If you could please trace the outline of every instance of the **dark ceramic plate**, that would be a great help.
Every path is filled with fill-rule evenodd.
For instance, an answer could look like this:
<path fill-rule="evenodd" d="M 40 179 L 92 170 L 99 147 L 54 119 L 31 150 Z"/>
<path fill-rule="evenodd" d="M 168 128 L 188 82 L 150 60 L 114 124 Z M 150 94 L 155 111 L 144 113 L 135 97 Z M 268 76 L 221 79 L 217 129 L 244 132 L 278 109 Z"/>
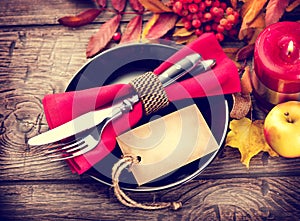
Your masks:
<path fill-rule="evenodd" d="M 70 82 L 66 91 L 73 91 L 106 85 L 115 83 L 126 82 L 134 77 L 143 73 L 154 69 L 179 49 L 178 46 L 168 45 L 161 43 L 135 43 L 113 48 L 102 53 L 91 60 L 82 67 Z M 173 172 L 141 186 L 137 185 L 131 173 L 125 170 L 120 177 L 120 185 L 123 189 L 135 191 L 151 191 L 169 188 L 185 182 L 193 178 L 203 171 L 214 158 L 221 147 L 227 130 L 229 114 L 228 99 L 224 96 L 215 96 L 198 99 L 188 99 L 176 102 L 170 105 L 162 111 L 154 114 L 162 116 L 184 107 L 195 103 L 197 105 L 208 124 L 219 145 L 219 149 Z M 94 178 L 103 183 L 111 186 L 111 170 L 114 164 L 120 159 L 121 153 L 118 145 L 114 151 L 90 169 L 87 173 Z M 149 121 L 151 116 L 141 119 L 140 125 Z"/>

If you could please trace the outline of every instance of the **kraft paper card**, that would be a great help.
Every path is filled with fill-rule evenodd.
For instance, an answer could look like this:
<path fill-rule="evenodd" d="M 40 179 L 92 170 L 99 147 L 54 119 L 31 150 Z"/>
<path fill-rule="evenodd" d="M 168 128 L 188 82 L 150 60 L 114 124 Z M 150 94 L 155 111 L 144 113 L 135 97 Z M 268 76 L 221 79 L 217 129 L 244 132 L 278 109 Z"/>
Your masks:
<path fill-rule="evenodd" d="M 117 141 L 124 155 L 130 155 L 139 156 L 141 160 L 139 164 L 133 165 L 132 172 L 138 184 L 141 185 L 158 178 L 210 153 L 218 149 L 219 146 L 201 113 L 195 104 L 194 104 L 155 120 L 129 131 L 117 137 Z"/>

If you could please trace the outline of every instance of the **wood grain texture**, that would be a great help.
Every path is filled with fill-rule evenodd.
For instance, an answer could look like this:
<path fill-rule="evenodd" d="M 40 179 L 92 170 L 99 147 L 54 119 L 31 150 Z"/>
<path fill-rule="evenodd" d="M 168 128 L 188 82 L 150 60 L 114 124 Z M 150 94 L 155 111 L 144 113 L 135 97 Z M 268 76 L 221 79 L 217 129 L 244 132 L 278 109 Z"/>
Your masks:
<path fill-rule="evenodd" d="M 49 162 L 45 157 L 45 147 L 29 147 L 26 143 L 29 138 L 48 129 L 41 102 L 45 94 L 63 92 L 72 77 L 86 61 L 85 50 L 90 36 L 98 30 L 100 25 L 115 14 L 106 10 L 92 24 L 74 29 L 64 27 L 58 24 L 57 19 L 66 15 L 74 15 L 86 9 L 95 7 L 92 0 L 17 0 L 13 1 L 1 0 L 0 5 L 0 192 L 0 220 L 7 220 L 300 220 L 300 190 L 300 159 L 271 158 L 266 154 L 261 153 L 251 160 L 249 170 L 239 162 L 240 156 L 237 150 L 229 147 L 223 148 L 211 164 L 193 180 L 168 190 L 148 193 L 127 192 L 129 196 L 138 201 L 144 202 L 161 201 L 183 201 L 183 208 L 175 212 L 170 210 L 146 211 L 128 208 L 120 204 L 114 195 L 112 189 L 92 179 L 86 175 L 79 176 L 71 173 L 65 162 Z M 122 19 L 121 30 L 133 16 L 132 10 L 127 4 L 126 13 Z M 229 47 L 239 47 L 242 42 L 223 44 Z M 283 19 L 291 19 L 294 15 L 288 14 Z"/>
<path fill-rule="evenodd" d="M 10 26 L 47 25 L 59 25 L 58 19 L 64 16 L 75 15 L 83 11 L 88 9 L 97 7 L 93 0 L 50 0 L 46 1 L 40 0 L 18 0 L 12 1 L 4 0 L 0 2 L 0 27 Z M 114 10 L 111 5 L 111 1 L 107 0 L 107 6 L 108 10 L 103 11 L 95 20 L 94 23 L 102 23 L 106 21 L 115 14 Z M 125 9 L 126 13 L 122 17 L 122 21 L 124 22 L 128 21 L 136 15 L 128 3 Z M 150 18 L 148 13 L 144 15 L 144 19 Z"/>
<path fill-rule="evenodd" d="M 2 201 L 2 214 L 3 218 L 14 220 L 24 219 L 37 220 L 112 220 L 296 220 L 300 215 L 300 209 L 298 205 L 299 200 L 299 191 L 300 177 L 282 177 L 278 178 L 251 178 L 213 179 L 194 181 L 189 182 L 182 186 L 165 191 L 161 191 L 153 193 L 126 193 L 135 200 L 143 202 L 176 201 L 183 201 L 183 208 L 177 211 L 172 211 L 167 209 L 155 211 L 146 211 L 126 208 L 117 201 L 112 190 L 98 183 L 72 182 L 59 183 L 47 182 L 38 182 L 0 185 L 0 194 Z"/>
<path fill-rule="evenodd" d="M 27 139 L 48 129 L 47 123 L 44 116 L 41 101 L 45 94 L 63 92 L 72 77 L 86 61 L 84 52 L 89 36 L 96 30 L 95 25 L 84 28 L 86 30 L 73 30 L 62 27 L 41 27 L 5 29 L 0 33 L 0 45 L 1 51 L 0 62 L 1 66 L 0 79 L 1 86 L 0 93 L 0 98 L 3 105 L 0 106 L 0 142 L 1 146 L 0 159 L 2 163 L 0 170 L 0 180 L 20 180 L 51 179 L 76 179 L 77 175 L 72 175 L 64 162 L 49 163 L 45 158 L 45 149 L 36 147 L 30 147 L 26 145 Z M 261 154 L 252 159 L 249 171 L 239 162 L 240 155 L 236 149 L 225 147 L 201 176 L 223 176 L 227 174 L 249 176 L 261 176 L 272 173 L 284 175 L 289 174 L 299 175 L 300 159 L 269 158 L 267 154 Z"/>

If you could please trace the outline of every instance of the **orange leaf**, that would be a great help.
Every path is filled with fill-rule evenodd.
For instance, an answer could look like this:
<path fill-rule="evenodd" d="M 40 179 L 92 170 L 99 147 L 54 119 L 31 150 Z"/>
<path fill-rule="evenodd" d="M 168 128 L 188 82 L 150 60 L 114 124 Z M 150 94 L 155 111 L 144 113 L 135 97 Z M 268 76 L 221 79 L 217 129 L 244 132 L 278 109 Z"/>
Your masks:
<path fill-rule="evenodd" d="M 131 19 L 131 20 L 127 25 L 124 32 L 121 40 L 120 43 L 128 42 L 132 41 L 136 41 L 140 39 L 142 28 L 142 16 L 140 15 L 138 15 Z"/>
<path fill-rule="evenodd" d="M 140 12 L 144 10 L 144 8 L 139 1 L 140 0 L 129 0 L 129 2 L 132 8 L 136 11 Z"/>
<path fill-rule="evenodd" d="M 126 0 L 111 0 L 111 3 L 114 9 L 119 12 L 123 11 L 125 7 Z"/>
<path fill-rule="evenodd" d="M 111 39 L 113 35 L 116 31 L 118 27 L 122 16 L 121 15 L 117 15 L 105 23 L 99 28 L 98 32 L 91 36 L 86 50 L 86 54 L 87 58 L 89 58 L 93 56 L 104 48 L 108 43 Z"/>
<path fill-rule="evenodd" d="M 184 37 L 192 35 L 194 32 L 195 31 L 189 31 L 185 28 L 179 28 L 181 29 L 176 29 L 176 30 L 173 35 L 175 37 Z"/>
<path fill-rule="evenodd" d="M 239 120 L 231 120 L 229 127 L 231 130 L 227 135 L 226 141 L 226 145 L 234 148 L 238 148 L 241 154 L 241 161 L 248 169 L 250 162 L 251 158 L 258 154 L 258 153 L 262 151 L 267 152 L 272 156 L 278 156 L 270 147 L 267 143 L 264 136 L 263 127 L 264 122 L 261 120 L 257 120 L 252 122 L 249 118 L 243 118 Z"/>
<path fill-rule="evenodd" d="M 77 27 L 85 25 L 93 21 L 102 11 L 103 10 L 95 9 L 88 9 L 75 16 L 66 16 L 59 19 L 58 20 L 59 23 L 65 26 L 70 27 Z"/>
<path fill-rule="evenodd" d="M 169 13 L 162 13 L 164 14 L 159 14 L 159 18 L 150 29 L 147 34 L 146 37 L 146 38 L 151 39 L 157 39 L 163 36 L 170 30 L 174 27 L 177 19 L 177 15 Z"/>
<path fill-rule="evenodd" d="M 162 2 L 159 0 L 139 0 L 140 3 L 147 9 L 155 13 L 172 12 L 172 10 Z"/>
<path fill-rule="evenodd" d="M 289 0 L 270 0 L 266 8 L 266 13 L 265 20 L 266 26 L 267 26 L 274 23 L 278 22 L 280 18 L 281 18 L 285 11 L 289 3 Z"/>
<path fill-rule="evenodd" d="M 144 39 L 150 30 L 151 28 L 156 22 L 159 18 L 159 14 L 153 14 L 153 15 L 148 21 L 145 26 L 143 30 L 142 37 L 142 39 Z"/>

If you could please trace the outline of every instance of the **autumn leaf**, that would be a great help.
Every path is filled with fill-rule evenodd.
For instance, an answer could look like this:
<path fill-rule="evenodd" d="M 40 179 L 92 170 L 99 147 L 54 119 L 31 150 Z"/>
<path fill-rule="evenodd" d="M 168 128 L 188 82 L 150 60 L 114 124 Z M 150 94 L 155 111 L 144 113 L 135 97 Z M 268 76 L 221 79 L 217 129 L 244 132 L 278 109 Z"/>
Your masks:
<path fill-rule="evenodd" d="M 98 31 L 98 32 L 91 36 L 86 51 L 86 57 L 89 58 L 93 56 L 104 48 L 108 43 L 111 39 L 113 35 L 116 31 L 118 27 L 122 16 L 121 15 L 117 15 L 102 25 Z"/>
<path fill-rule="evenodd" d="M 130 6 L 136 11 L 141 12 L 145 9 L 144 8 L 139 1 L 140 0 L 129 0 Z"/>
<path fill-rule="evenodd" d="M 149 32 L 152 27 L 156 22 L 159 19 L 160 15 L 158 14 L 153 14 L 152 16 L 145 25 L 145 26 L 142 33 L 142 39 L 146 38 L 146 36 Z"/>
<path fill-rule="evenodd" d="M 65 16 L 59 19 L 58 20 L 59 23 L 65 26 L 70 27 L 79 27 L 87 24 L 93 21 L 102 11 L 103 10 L 95 9 L 89 9 L 82 12 L 75 16 Z"/>
<path fill-rule="evenodd" d="M 174 27 L 177 19 L 177 15 L 170 13 L 165 13 L 161 14 L 158 14 L 158 18 L 150 28 L 148 32 L 145 36 L 148 39 L 157 39 L 163 36 L 170 30 Z M 148 26 L 147 28 L 149 28 Z"/>
<path fill-rule="evenodd" d="M 127 0 L 111 0 L 111 3 L 114 9 L 119 12 L 123 11 L 125 7 L 126 1 Z"/>
<path fill-rule="evenodd" d="M 294 9 L 300 5 L 300 0 L 295 0 L 286 8 L 286 12 L 290 12 L 294 10 Z"/>
<path fill-rule="evenodd" d="M 187 44 L 193 41 L 198 38 L 198 36 L 194 34 L 189 36 L 177 38 L 175 42 L 178 44 Z"/>
<path fill-rule="evenodd" d="M 131 19 L 131 20 L 127 25 L 124 32 L 123 33 L 122 39 L 121 39 L 120 43 L 123 43 L 132 41 L 136 41 L 140 39 L 142 28 L 142 16 L 140 15 L 138 15 Z"/>
<path fill-rule="evenodd" d="M 238 8 L 237 7 L 237 0 L 230 0 L 233 10 L 234 9 Z"/>
<path fill-rule="evenodd" d="M 250 40 L 255 30 L 252 29 L 258 28 L 265 27 L 265 22 L 264 17 L 262 13 L 263 8 L 267 0 L 249 0 L 245 2 L 245 3 L 242 7 L 241 11 L 241 15 L 243 19 L 239 34 L 238 36 L 240 40 L 244 39 L 245 37 Z"/>
<path fill-rule="evenodd" d="M 241 154 L 241 161 L 248 169 L 249 167 L 251 158 L 258 154 L 258 153 L 262 151 L 267 152 L 272 156 L 278 156 L 270 147 L 267 143 L 265 139 L 263 131 L 263 127 L 264 121 L 262 120 L 257 120 L 252 122 L 249 118 L 243 118 L 239 120 L 231 120 L 229 127 L 231 130 L 227 135 L 226 141 L 226 145 L 234 148 L 238 148 Z"/>
<path fill-rule="evenodd" d="M 147 9 L 154 13 L 161 13 L 168 12 L 172 12 L 171 8 L 167 7 L 162 1 L 158 0 L 139 0 L 140 3 Z"/>
<path fill-rule="evenodd" d="M 245 60 L 249 58 L 253 55 L 254 49 L 254 44 L 249 44 L 239 49 L 236 54 L 235 59 L 238 61 Z"/>
<path fill-rule="evenodd" d="M 232 109 L 230 113 L 230 117 L 236 119 L 241 119 L 245 117 L 249 112 L 251 109 L 252 105 L 250 93 L 252 92 L 252 88 L 250 76 L 250 67 L 246 66 L 243 74 L 241 78 L 241 92 L 239 93 L 235 93 L 231 96 L 233 96 L 233 105 Z"/>
<path fill-rule="evenodd" d="M 184 37 L 192 35 L 194 32 L 194 30 L 190 31 L 189 31 L 185 28 L 179 28 L 181 29 L 176 29 L 173 35 L 175 37 Z"/>
<path fill-rule="evenodd" d="M 107 3 L 107 0 L 95 0 L 97 4 L 100 8 L 105 8 Z"/>
<path fill-rule="evenodd" d="M 265 20 L 266 26 L 267 26 L 274 23 L 278 22 L 280 18 L 281 18 L 285 11 L 285 10 L 289 3 L 289 0 L 269 0 L 268 4 L 266 8 L 266 13 Z"/>

